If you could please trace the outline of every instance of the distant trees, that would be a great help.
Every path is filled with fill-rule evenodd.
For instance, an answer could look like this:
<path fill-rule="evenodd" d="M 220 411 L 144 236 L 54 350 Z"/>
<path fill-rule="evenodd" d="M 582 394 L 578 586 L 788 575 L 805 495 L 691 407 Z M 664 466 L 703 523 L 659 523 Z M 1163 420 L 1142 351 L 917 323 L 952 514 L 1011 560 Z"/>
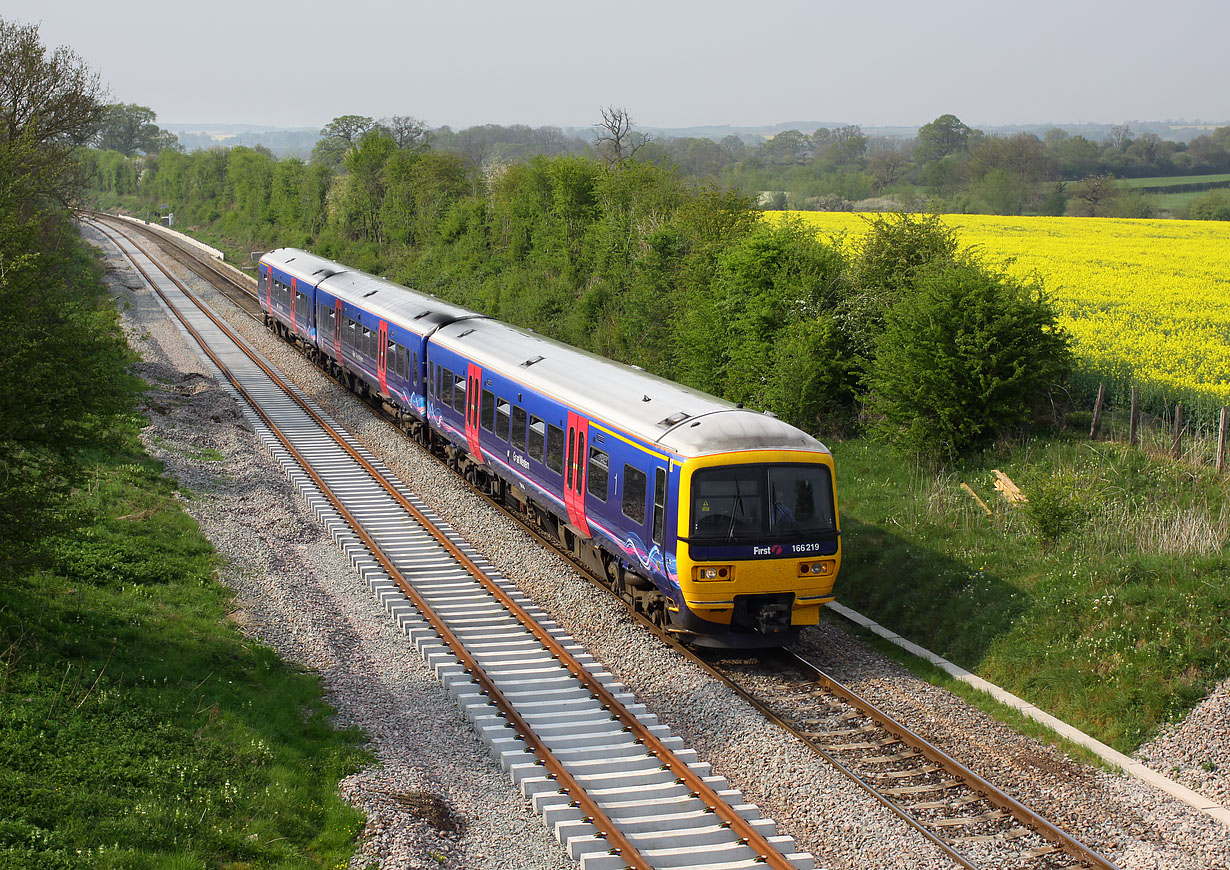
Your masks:
<path fill-rule="evenodd" d="M 139 153 L 148 154 L 178 147 L 178 140 L 174 133 L 159 128 L 154 122 L 158 115 L 150 108 L 133 104 L 117 103 L 108 106 L 94 143 L 99 149 L 116 151 L 129 158 Z"/>

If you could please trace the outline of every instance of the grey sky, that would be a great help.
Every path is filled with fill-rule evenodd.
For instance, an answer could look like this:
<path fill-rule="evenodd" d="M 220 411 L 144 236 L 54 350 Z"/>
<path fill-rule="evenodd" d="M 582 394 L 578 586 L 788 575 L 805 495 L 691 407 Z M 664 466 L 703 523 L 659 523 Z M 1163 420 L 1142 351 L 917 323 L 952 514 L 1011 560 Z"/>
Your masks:
<path fill-rule="evenodd" d="M 640 125 L 666 127 L 712 124 L 756 125 L 809 120 L 876 125 L 918 125 L 950 111 L 972 126 L 1047 122 L 1230 119 L 1230 4 L 1222 0 L 997 3 L 992 0 L 709 2 L 563 0 L 395 2 L 264 3 L 229 0 L 105 3 L 94 0 L 5 0 L 0 17 L 40 25 L 45 44 L 71 46 L 104 78 L 115 100 L 151 106 L 164 124 L 202 121 L 316 127 L 341 114 L 410 115 L 456 128 L 483 123 L 583 126 L 598 120 L 600 105 L 625 106 Z"/>

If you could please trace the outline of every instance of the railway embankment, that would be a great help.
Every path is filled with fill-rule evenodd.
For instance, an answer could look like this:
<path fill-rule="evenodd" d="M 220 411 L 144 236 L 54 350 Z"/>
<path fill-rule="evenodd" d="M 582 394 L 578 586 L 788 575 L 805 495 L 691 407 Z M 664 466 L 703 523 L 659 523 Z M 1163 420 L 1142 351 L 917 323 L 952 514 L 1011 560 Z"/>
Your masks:
<path fill-rule="evenodd" d="M 841 797 L 820 796 L 802 754 L 778 743 L 720 687 L 705 683 L 699 675 L 671 666 L 670 657 L 596 596 L 592 586 L 518 536 L 453 482 L 441 480 L 407 443 L 336 387 L 319 381 L 309 388 L 314 397 L 407 480 L 468 538 L 486 541 L 489 557 L 648 702 L 721 773 L 740 786 L 808 848 L 836 867 L 877 859 L 889 866 L 924 866 L 926 850 L 915 843 L 890 838 L 882 824 Z M 1005 779 L 1039 807 L 1125 867 L 1167 866 L 1196 868 L 1227 863 L 1223 835 L 1214 823 L 1120 777 L 1087 769 L 985 717 L 940 690 L 931 689 L 829 626 L 809 633 L 809 642 L 831 663 L 843 667 L 845 679 L 893 700 L 915 728 L 935 732 L 973 765 Z M 430 849 L 439 841 L 455 850 L 435 854 L 473 866 L 498 866 L 499 848 L 484 848 L 465 832 L 444 837 L 428 829 L 428 822 L 388 795 L 391 781 L 376 778 L 372 788 L 356 788 L 370 816 L 371 854 L 387 858 L 389 848 Z M 485 793 L 444 786 L 440 779 L 415 780 L 420 804 L 435 796 L 438 818 L 457 818 L 460 828 L 486 821 Z M 315 374 L 292 350 L 267 337 L 262 348 L 282 366 L 310 383 Z M 292 621 L 279 612 L 257 621 L 273 633 L 282 620 L 295 636 L 321 627 Z M 391 729 L 394 743 L 415 743 L 421 738 L 410 717 Z M 412 709 L 424 697 L 401 694 L 386 677 L 391 703 Z M 353 692 L 352 674 L 334 684 L 338 692 Z M 294 547 L 281 546 L 278 559 L 306 544 L 293 537 Z M 361 691 L 352 701 L 362 707 L 372 695 Z M 250 581 L 254 596 L 265 582 L 256 576 Z M 380 740 L 377 755 L 395 751 Z M 912 856 L 908 865 L 895 863 L 902 855 Z M 292 566 L 290 577 L 305 578 Z M 828 820 L 842 818 L 836 829 Z"/>

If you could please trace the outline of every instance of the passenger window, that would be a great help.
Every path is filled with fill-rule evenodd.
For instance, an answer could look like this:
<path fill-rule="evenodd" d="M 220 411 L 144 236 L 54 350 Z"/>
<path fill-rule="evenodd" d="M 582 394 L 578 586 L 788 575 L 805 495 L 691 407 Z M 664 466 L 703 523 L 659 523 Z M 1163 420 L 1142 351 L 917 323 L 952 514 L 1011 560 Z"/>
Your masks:
<path fill-rule="evenodd" d="M 609 476 L 609 455 L 605 452 L 591 446 L 589 450 L 587 488 L 589 494 L 605 502 L 607 500 Z"/>
<path fill-rule="evenodd" d="M 547 424 L 546 451 L 546 466 L 557 473 L 562 473 L 564 465 L 564 433 L 560 428 Z"/>
<path fill-rule="evenodd" d="M 498 438 L 502 440 L 508 440 L 509 436 L 510 424 L 511 407 L 510 403 L 501 398 L 497 400 L 496 407 L 495 433 Z"/>
<path fill-rule="evenodd" d="M 664 540 L 666 491 L 666 470 L 658 467 L 655 471 L 655 486 L 652 535 L 652 540 L 662 547 Z"/>
<path fill-rule="evenodd" d="M 419 367 L 417 350 L 414 350 L 412 357 L 412 371 L 408 374 L 408 378 L 417 385 L 420 379 L 420 367 Z"/>
<path fill-rule="evenodd" d="M 512 418 L 511 439 L 513 446 L 528 453 L 526 444 L 527 426 L 527 415 L 525 410 L 519 406 L 513 406 L 512 411 Z"/>
<path fill-rule="evenodd" d="M 438 390 L 439 397 L 444 405 L 452 405 L 453 395 L 453 384 L 454 380 L 452 372 L 448 369 L 443 367 L 440 369 L 442 380 L 441 389 Z"/>
<path fill-rule="evenodd" d="M 626 463 L 623 469 L 622 500 L 622 513 L 639 525 L 644 525 L 646 513 L 647 477 L 643 471 Z"/>
<path fill-rule="evenodd" d="M 531 415 L 529 422 L 529 427 L 528 454 L 537 461 L 543 461 L 544 449 L 546 438 L 546 428 L 543 420 Z"/>
<path fill-rule="evenodd" d="M 494 431 L 495 408 L 495 398 L 492 392 L 484 389 L 481 393 L 481 425 L 483 429 L 490 432 Z"/>
<path fill-rule="evenodd" d="M 458 374 L 453 374 L 453 381 L 452 406 L 455 411 L 465 413 L 467 391 L 466 380 Z"/>

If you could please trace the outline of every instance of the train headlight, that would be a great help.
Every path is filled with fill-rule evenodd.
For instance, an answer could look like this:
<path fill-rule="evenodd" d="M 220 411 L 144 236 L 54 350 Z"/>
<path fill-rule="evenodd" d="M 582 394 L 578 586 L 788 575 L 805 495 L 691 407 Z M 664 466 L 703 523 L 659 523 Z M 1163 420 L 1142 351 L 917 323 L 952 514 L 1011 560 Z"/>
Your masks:
<path fill-rule="evenodd" d="M 811 563 L 799 563 L 799 574 L 802 576 L 809 575 L 827 575 L 832 573 L 834 565 L 833 560 L 823 560 Z"/>
<path fill-rule="evenodd" d="M 694 576 L 697 581 L 717 581 L 730 579 L 732 572 L 731 566 L 696 566 L 694 569 Z"/>

